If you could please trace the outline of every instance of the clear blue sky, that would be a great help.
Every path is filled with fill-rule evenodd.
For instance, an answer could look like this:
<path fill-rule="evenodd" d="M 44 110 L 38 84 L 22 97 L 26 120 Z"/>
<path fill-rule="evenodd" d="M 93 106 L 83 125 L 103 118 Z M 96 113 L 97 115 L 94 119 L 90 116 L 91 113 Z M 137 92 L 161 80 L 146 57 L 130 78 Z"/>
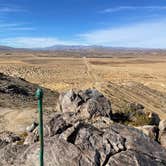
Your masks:
<path fill-rule="evenodd" d="M 0 45 L 4 45 L 18 47 L 44 47 L 58 44 L 73 45 L 99 45 L 123 47 L 135 47 L 158 48 L 166 48 L 166 0 L 7 0 L 0 0 Z"/>

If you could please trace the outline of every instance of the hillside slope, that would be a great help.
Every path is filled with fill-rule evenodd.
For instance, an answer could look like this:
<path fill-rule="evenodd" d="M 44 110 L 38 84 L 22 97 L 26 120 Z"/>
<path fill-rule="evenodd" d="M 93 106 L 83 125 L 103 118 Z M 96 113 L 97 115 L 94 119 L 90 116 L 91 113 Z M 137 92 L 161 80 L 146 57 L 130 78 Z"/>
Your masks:
<path fill-rule="evenodd" d="M 142 104 L 145 108 L 144 110 L 147 112 L 155 112 L 159 115 L 161 119 L 166 119 L 166 93 L 163 93 L 152 89 L 139 83 L 134 82 L 130 82 L 123 84 L 117 84 L 109 82 L 105 83 L 96 85 L 97 89 L 107 96 L 111 101 L 112 103 L 113 111 L 116 112 L 124 109 L 129 103 L 133 103 L 134 102 Z"/>
<path fill-rule="evenodd" d="M 0 73 L 0 106 L 6 107 L 9 108 L 20 108 L 28 107 L 32 108 L 36 107 L 35 94 L 36 89 L 39 87 L 37 84 L 33 84 L 21 78 L 13 77 L 5 75 L 2 73 Z M 46 106 L 50 106 L 54 107 L 56 102 L 56 99 L 58 95 L 58 93 L 57 93 L 45 88 L 41 88 L 44 90 L 44 105 Z"/>
<path fill-rule="evenodd" d="M 25 131 L 26 126 L 32 123 L 34 119 L 37 119 L 37 101 L 35 97 L 35 92 L 38 87 L 40 87 L 36 84 L 33 84 L 20 78 L 8 76 L 3 74 L 4 73 L 0 73 L 0 132 L 6 130 L 17 132 L 19 133 Z M 58 93 L 45 88 L 42 88 L 44 92 L 44 110 L 45 114 L 48 111 L 52 111 L 54 110 L 56 105 L 56 101 L 58 97 Z"/>

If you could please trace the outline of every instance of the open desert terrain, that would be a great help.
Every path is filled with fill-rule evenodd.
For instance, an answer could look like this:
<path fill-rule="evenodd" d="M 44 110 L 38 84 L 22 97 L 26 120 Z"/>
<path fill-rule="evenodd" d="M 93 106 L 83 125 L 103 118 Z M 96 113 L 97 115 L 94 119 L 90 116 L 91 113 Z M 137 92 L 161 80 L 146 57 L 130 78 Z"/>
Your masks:
<path fill-rule="evenodd" d="M 156 53 L 152 52 L 128 52 L 112 52 L 114 53 L 90 52 L 85 54 L 74 52 L 57 52 L 17 51 L 2 51 L 0 54 L 0 72 L 12 76 L 22 78 L 32 83 L 38 84 L 43 87 L 50 89 L 54 91 L 63 92 L 72 89 L 85 89 L 94 87 L 103 93 L 113 101 L 113 106 L 115 110 L 125 106 L 126 102 L 137 102 L 142 104 L 145 106 L 145 110 L 158 113 L 162 119 L 166 119 L 166 53 L 160 51 Z"/>
<path fill-rule="evenodd" d="M 56 54 L 44 53 L 44 54 L 33 52 L 16 52 L 10 53 L 0 52 L 0 71 L 6 74 L 23 78 L 33 83 L 36 83 L 42 86 L 49 88 L 53 90 L 62 91 L 68 90 L 72 88 L 79 88 L 83 89 L 88 88 L 93 86 L 95 87 L 101 83 L 105 83 L 110 81 L 114 83 L 124 83 L 132 81 L 143 84 L 153 89 L 158 90 L 162 92 L 166 92 L 166 55 L 159 55 L 161 54 L 153 55 L 127 55 L 123 56 L 123 54 L 118 56 L 114 55 L 115 56 L 108 55 L 111 57 L 106 57 L 102 58 L 102 56 L 96 58 L 83 56 L 81 57 L 74 57 L 72 53 L 67 57 L 61 57 L 61 53 L 58 58 L 57 52 Z"/>

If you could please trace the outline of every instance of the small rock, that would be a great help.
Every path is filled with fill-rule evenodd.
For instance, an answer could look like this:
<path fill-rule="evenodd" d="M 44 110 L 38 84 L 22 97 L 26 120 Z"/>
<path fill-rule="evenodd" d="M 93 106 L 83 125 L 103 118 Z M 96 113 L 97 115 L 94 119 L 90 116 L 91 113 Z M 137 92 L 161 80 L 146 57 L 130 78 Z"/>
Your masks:
<path fill-rule="evenodd" d="M 94 119 L 91 121 L 91 122 L 93 126 L 99 129 L 103 129 L 104 130 L 106 128 L 112 126 L 110 125 L 114 123 L 110 118 L 104 117 L 98 117 Z"/>
<path fill-rule="evenodd" d="M 79 123 L 78 121 L 77 123 L 73 125 L 73 126 L 69 128 L 61 134 L 59 138 L 62 138 L 67 141 L 71 143 L 74 143 L 75 138 L 74 135 L 76 136 L 78 130 L 81 125 L 80 121 Z"/>
<path fill-rule="evenodd" d="M 161 144 L 165 149 L 166 147 L 166 131 L 165 131 L 161 133 L 160 136 L 159 140 Z"/>
<path fill-rule="evenodd" d="M 66 122 L 63 118 L 63 114 L 59 113 L 57 114 L 48 121 L 44 127 L 44 135 L 46 136 L 50 136 L 50 137 L 55 135 L 60 134 L 65 131 L 69 126 L 70 128 L 70 124 L 66 123 Z"/>
<path fill-rule="evenodd" d="M 37 127 L 32 131 L 34 132 L 28 132 L 28 135 L 25 140 L 23 144 L 26 145 L 30 145 L 38 141 L 39 141 L 39 136 L 38 127 Z"/>
<path fill-rule="evenodd" d="M 166 120 L 162 120 L 161 122 L 160 120 L 159 127 L 159 140 L 162 146 L 166 148 Z"/>
<path fill-rule="evenodd" d="M 123 151 L 119 153 L 118 153 L 111 157 L 107 164 L 107 166 L 157 166 L 161 165 L 159 166 L 163 166 L 165 165 L 163 162 L 163 164 L 159 161 L 153 159 L 153 157 L 146 155 L 144 155 L 139 152 L 135 151 L 127 150 L 128 151 Z"/>
<path fill-rule="evenodd" d="M 147 113 L 150 120 L 150 124 L 153 125 L 157 125 L 158 126 L 160 122 L 160 118 L 159 118 L 158 114 L 157 114 L 153 112 L 148 112 L 150 113 Z"/>
<path fill-rule="evenodd" d="M 160 132 L 166 131 L 166 120 L 161 120 L 159 124 L 159 128 Z"/>
<path fill-rule="evenodd" d="M 135 127 L 140 130 L 145 134 L 154 140 L 158 141 L 156 140 L 158 140 L 159 131 L 158 127 L 153 125 L 154 126 L 150 125 L 144 125 L 146 126 Z"/>
<path fill-rule="evenodd" d="M 26 128 L 27 132 L 33 132 L 33 131 L 38 125 L 38 123 L 34 122 L 33 122 L 31 126 L 29 126 Z"/>
<path fill-rule="evenodd" d="M 130 109 L 135 110 L 133 111 L 142 110 L 144 109 L 144 107 L 142 104 L 138 103 L 134 103 L 136 102 L 130 104 Z"/>
<path fill-rule="evenodd" d="M 8 143 L 12 143 L 18 141 L 22 140 L 21 139 L 19 136 L 11 132 L 5 131 L 6 132 L 1 132 L 0 135 L 0 140 L 5 142 Z"/>

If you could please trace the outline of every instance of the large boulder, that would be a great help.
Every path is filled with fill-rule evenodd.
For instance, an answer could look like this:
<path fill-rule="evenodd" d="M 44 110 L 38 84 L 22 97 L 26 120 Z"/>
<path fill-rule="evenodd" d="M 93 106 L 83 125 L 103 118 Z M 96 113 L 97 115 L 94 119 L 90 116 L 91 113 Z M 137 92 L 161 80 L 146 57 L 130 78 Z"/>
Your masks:
<path fill-rule="evenodd" d="M 26 145 L 22 145 L 10 143 L 11 144 L 8 144 L 2 148 L 0 148 L 0 165 L 3 166 L 16 166 L 21 165 L 20 162 L 22 157 L 20 156 L 22 155 L 27 152 L 26 151 L 26 149 L 29 147 Z M 26 165 L 29 166 L 31 165 Z"/>
<path fill-rule="evenodd" d="M 94 89 L 87 89 L 89 90 L 79 91 L 75 91 L 71 90 L 65 93 L 60 95 L 59 100 L 58 107 L 60 111 L 65 112 L 73 112 L 79 114 L 79 116 L 83 118 L 84 119 L 88 119 L 99 116 L 110 117 L 111 117 L 112 112 L 111 105 L 110 101 L 105 97 L 101 93 Z"/>
<path fill-rule="evenodd" d="M 100 166 L 98 165 L 125 166 L 130 166 L 137 165 L 141 166 L 145 165 L 149 166 L 154 165 L 159 165 L 163 166 L 166 165 L 166 150 L 159 145 L 159 144 L 148 137 L 138 130 L 133 128 L 118 124 L 113 124 L 109 127 L 104 130 L 100 130 L 96 128 L 92 125 L 81 122 L 70 127 L 60 134 L 45 139 L 45 149 L 44 158 L 46 166 L 76 166 L 93 165 Z M 18 155 L 12 162 L 20 165 L 35 166 L 39 165 L 38 155 L 39 151 L 39 143 L 32 144 L 28 148 L 23 146 L 25 150 L 21 155 L 18 150 Z M 4 160 L 3 161 L 4 164 L 6 161 L 6 165 L 10 165 L 12 163 Z M 0 150 L 0 152 L 4 152 L 0 155 L 4 155 L 5 152 Z"/>
<path fill-rule="evenodd" d="M 161 165 L 164 166 L 165 164 L 166 163 L 161 163 L 161 162 L 154 159 L 153 159 L 147 155 L 143 155 L 142 153 L 130 150 L 128 150 L 124 152 L 124 151 L 121 152 L 116 154 L 110 158 L 109 163 L 108 161 L 107 166 L 157 166 Z"/>
<path fill-rule="evenodd" d="M 88 165 L 93 165 L 93 162 L 85 156 L 87 155 L 85 154 L 84 154 L 74 145 L 62 139 L 56 138 L 58 137 L 52 137 L 54 138 L 49 139 L 51 138 L 46 139 L 44 143 L 45 144 L 44 153 L 44 165 L 47 166 L 72 166 L 83 165 L 81 166 Z M 30 146 L 27 150 L 26 148 L 26 153 L 23 153 L 17 161 L 21 166 L 38 166 L 39 164 L 39 148 L 39 144 L 34 144 L 36 145 Z"/>

